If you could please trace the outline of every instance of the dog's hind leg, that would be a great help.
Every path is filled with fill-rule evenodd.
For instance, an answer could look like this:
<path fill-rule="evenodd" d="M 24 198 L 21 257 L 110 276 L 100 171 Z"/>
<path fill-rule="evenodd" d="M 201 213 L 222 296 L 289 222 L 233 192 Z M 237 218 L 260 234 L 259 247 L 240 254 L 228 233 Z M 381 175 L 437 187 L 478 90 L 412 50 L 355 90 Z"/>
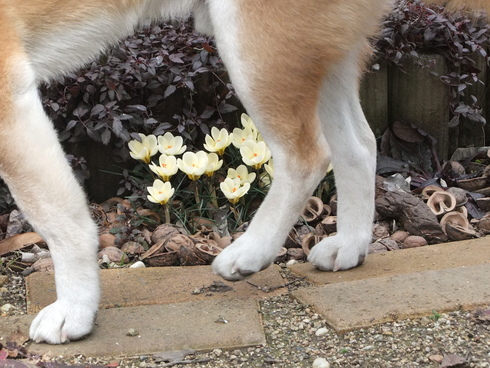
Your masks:
<path fill-rule="evenodd" d="M 278 254 L 307 200 L 326 172 L 329 164 L 326 142 L 322 133 L 316 109 L 319 92 L 325 71 L 325 62 L 312 53 L 308 56 L 308 45 L 295 45 L 293 55 L 284 56 L 283 52 L 288 49 L 287 30 L 279 29 L 268 32 L 248 23 L 246 17 L 238 20 L 231 1 L 225 6 L 221 0 L 209 1 L 220 54 L 224 60 L 238 94 L 272 152 L 274 163 L 274 180 L 264 201 L 256 213 L 247 231 L 220 254 L 213 263 L 213 270 L 228 280 L 241 279 L 270 265 Z M 261 9 L 252 14 L 254 4 L 267 7 L 267 1 L 247 1 L 241 3 L 249 15 L 269 17 L 271 9 Z M 243 29 L 234 28 L 241 22 L 245 25 Z M 285 19 L 276 24 L 287 24 Z M 281 6 L 280 2 L 274 2 L 276 6 Z M 268 27 L 265 21 L 262 26 Z"/>
<path fill-rule="evenodd" d="M 331 150 L 338 197 L 337 232 L 335 236 L 326 238 L 314 247 L 307 259 L 322 270 L 342 270 L 351 268 L 363 263 L 368 251 L 368 246 L 372 239 L 372 225 L 374 213 L 374 200 L 376 153 L 376 145 L 374 136 L 364 116 L 359 100 L 358 87 L 361 74 L 361 61 L 362 53 L 368 48 L 363 44 L 356 48 L 354 47 L 346 58 L 334 66 L 328 76 L 324 81 L 319 107 L 319 115 L 323 125 L 324 133 Z"/>
<path fill-rule="evenodd" d="M 35 81 L 35 74 L 20 43 L 15 43 L 16 34 L 5 35 L 0 43 L 2 51 L 0 62 L 0 174 L 8 185 L 17 204 L 35 230 L 39 233 L 49 246 L 54 263 L 57 297 L 56 301 L 42 310 L 33 321 L 30 331 L 31 338 L 35 341 L 43 341 L 55 344 L 82 337 L 91 331 L 99 303 L 99 273 L 96 255 L 98 244 L 97 229 L 89 214 L 85 196 L 80 185 L 72 173 L 51 122 L 44 112 Z"/>

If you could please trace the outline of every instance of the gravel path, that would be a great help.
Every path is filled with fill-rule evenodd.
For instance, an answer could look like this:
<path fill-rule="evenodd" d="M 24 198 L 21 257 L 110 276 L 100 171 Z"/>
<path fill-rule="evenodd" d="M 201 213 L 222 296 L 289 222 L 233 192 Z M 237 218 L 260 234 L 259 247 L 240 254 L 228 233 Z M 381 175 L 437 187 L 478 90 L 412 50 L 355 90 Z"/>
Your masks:
<path fill-rule="evenodd" d="M 81 356 L 75 357 L 44 357 L 61 363 L 85 365 L 119 363 L 121 367 L 150 368 L 175 366 L 216 368 L 221 367 L 327 367 L 327 364 L 312 363 L 318 358 L 324 358 L 333 367 L 357 367 L 376 368 L 401 367 L 405 368 L 420 367 L 490 367 L 490 319 L 488 315 L 480 317 L 474 312 L 458 311 L 446 314 L 439 314 L 435 312 L 433 316 L 414 320 L 406 320 L 380 325 L 372 328 L 359 330 L 340 335 L 328 326 L 323 319 L 310 308 L 301 304 L 287 295 L 263 300 L 260 305 L 268 345 L 232 351 L 215 350 L 211 352 L 192 354 L 185 358 L 181 357 L 170 363 L 154 356 L 98 358 Z M 9 314 L 23 313 L 24 301 L 22 292 L 23 284 L 21 276 L 15 276 L 2 290 L 2 302 L 8 301 L 15 307 Z M 466 364 L 444 364 L 443 356 L 454 354 L 454 359 L 463 359 Z M 296 282 L 291 288 L 302 287 L 303 282 Z"/>

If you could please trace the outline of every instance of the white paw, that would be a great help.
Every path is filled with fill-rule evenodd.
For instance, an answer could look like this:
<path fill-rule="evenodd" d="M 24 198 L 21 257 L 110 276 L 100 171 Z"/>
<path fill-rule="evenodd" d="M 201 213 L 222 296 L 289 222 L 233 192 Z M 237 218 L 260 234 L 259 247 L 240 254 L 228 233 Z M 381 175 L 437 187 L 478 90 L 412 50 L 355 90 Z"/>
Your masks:
<path fill-rule="evenodd" d="M 263 244 L 262 242 L 252 240 L 253 238 L 246 233 L 222 251 L 216 258 L 212 264 L 213 272 L 227 280 L 234 281 L 241 280 L 268 267 L 274 260 L 278 252 L 269 244 Z"/>
<path fill-rule="evenodd" d="M 56 301 L 56 302 L 46 307 L 40 311 L 33 321 L 30 328 L 30 338 L 37 343 L 42 342 L 53 344 L 61 344 L 73 340 L 80 339 L 91 332 L 97 311 L 93 306 L 89 307 L 74 303 L 71 305 L 67 302 Z"/>
<path fill-rule="evenodd" d="M 324 239 L 312 248 L 307 260 L 314 265 L 320 270 L 325 271 L 335 271 L 351 269 L 360 265 L 364 262 L 368 252 L 369 244 L 369 240 L 362 240 L 362 237 L 355 237 L 349 238 L 336 235 Z"/>

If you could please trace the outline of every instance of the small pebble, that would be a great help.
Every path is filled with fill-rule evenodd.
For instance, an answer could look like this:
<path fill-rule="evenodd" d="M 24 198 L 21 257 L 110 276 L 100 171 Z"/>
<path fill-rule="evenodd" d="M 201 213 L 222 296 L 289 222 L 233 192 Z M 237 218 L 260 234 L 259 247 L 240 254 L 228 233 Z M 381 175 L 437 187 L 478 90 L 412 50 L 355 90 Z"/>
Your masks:
<path fill-rule="evenodd" d="M 328 329 L 323 327 L 324 328 L 319 328 L 315 333 L 316 336 L 319 337 L 326 335 L 328 333 Z"/>
<path fill-rule="evenodd" d="M 129 267 L 130 268 L 144 268 L 146 267 L 144 263 L 142 261 L 138 261 L 136 262 Z"/>
<path fill-rule="evenodd" d="M 328 361 L 324 358 L 316 358 L 313 363 L 313 368 L 330 368 L 330 365 Z"/>
<path fill-rule="evenodd" d="M 286 264 L 287 267 L 288 265 L 288 267 L 298 263 L 298 261 L 294 259 L 289 260 Z"/>
<path fill-rule="evenodd" d="M 139 332 L 135 329 L 131 328 L 127 330 L 126 335 L 128 336 L 132 336 L 132 337 L 140 335 L 139 334 Z"/>
<path fill-rule="evenodd" d="M 14 308 L 12 304 L 5 304 L 0 307 L 0 311 L 4 313 L 8 313 L 9 312 Z"/>

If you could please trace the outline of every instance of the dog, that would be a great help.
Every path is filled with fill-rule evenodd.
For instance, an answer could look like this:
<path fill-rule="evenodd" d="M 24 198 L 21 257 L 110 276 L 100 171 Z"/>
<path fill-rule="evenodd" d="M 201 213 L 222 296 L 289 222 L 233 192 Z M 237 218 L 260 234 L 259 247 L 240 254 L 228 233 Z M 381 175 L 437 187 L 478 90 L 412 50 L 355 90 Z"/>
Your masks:
<path fill-rule="evenodd" d="M 51 121 L 43 110 L 37 85 L 73 71 L 94 59 L 117 41 L 131 34 L 141 22 L 194 16 L 197 30 L 215 36 L 219 52 L 241 101 L 268 143 L 274 157 L 275 177 L 269 192 L 245 234 L 224 250 L 215 260 L 212 266 L 214 272 L 229 280 L 239 280 L 267 267 L 272 263 L 308 198 L 324 175 L 331 159 L 334 167 L 339 200 L 337 235 L 324 239 L 312 249 L 309 259 L 318 269 L 326 271 L 346 270 L 362 264 L 367 255 L 373 217 L 376 155 L 375 140 L 361 109 L 357 92 L 364 62 L 369 52 L 367 38 L 375 33 L 381 18 L 390 8 L 389 0 L 86 0 L 0 0 L 0 174 L 9 187 L 16 202 L 33 227 L 48 244 L 54 261 L 57 299 L 38 314 L 31 325 L 30 336 L 33 341 L 57 344 L 81 338 L 91 332 L 99 302 L 99 269 L 97 263 L 98 235 L 96 226 L 90 217 L 84 193 L 67 162 Z M 490 8 L 490 0 L 431 0 L 457 7 Z M 351 180 L 354 172 L 358 180 Z"/>

